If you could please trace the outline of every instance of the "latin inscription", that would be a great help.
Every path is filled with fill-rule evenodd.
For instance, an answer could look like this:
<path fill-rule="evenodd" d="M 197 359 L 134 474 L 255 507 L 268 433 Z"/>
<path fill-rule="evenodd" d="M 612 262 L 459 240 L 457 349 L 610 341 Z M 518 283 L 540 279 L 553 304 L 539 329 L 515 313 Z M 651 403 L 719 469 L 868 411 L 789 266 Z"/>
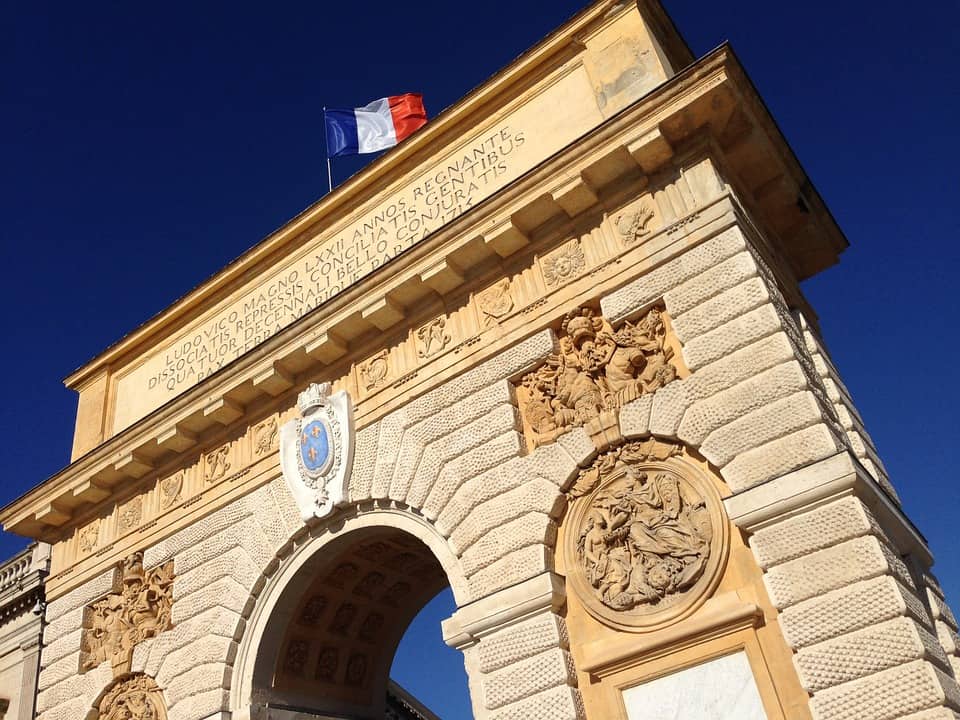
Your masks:
<path fill-rule="evenodd" d="M 118 376 L 114 433 L 229 364 L 463 214 L 602 121 L 585 70 L 579 66 L 498 122 L 431 164 L 417 179 L 386 196 L 380 203 L 345 226 L 326 228 L 321 236 L 305 240 L 300 251 L 279 264 L 273 271 L 254 280 L 245 294 L 219 307 L 168 345 L 158 349 Z"/>
<path fill-rule="evenodd" d="M 471 208 L 496 180 L 507 173 L 511 158 L 526 140 L 523 130 L 505 126 L 472 146 L 356 225 L 321 246 L 314 252 L 252 292 L 241 301 L 165 352 L 162 367 L 146 380 L 147 390 L 161 389 L 176 392 L 194 384 L 264 341 Z"/>

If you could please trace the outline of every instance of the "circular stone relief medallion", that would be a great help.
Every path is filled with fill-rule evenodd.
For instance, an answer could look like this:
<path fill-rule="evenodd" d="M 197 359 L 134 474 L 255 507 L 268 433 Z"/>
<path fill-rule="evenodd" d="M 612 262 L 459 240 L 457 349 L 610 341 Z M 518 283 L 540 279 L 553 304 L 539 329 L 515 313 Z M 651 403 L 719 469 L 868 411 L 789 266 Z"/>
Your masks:
<path fill-rule="evenodd" d="M 704 602 L 719 582 L 727 551 L 728 529 L 719 494 L 708 477 L 700 470 L 680 460 L 635 464 L 619 463 L 597 488 L 574 505 L 567 541 L 568 576 L 588 611 L 599 620 L 622 629 L 637 631 L 657 629 L 689 615 Z"/>

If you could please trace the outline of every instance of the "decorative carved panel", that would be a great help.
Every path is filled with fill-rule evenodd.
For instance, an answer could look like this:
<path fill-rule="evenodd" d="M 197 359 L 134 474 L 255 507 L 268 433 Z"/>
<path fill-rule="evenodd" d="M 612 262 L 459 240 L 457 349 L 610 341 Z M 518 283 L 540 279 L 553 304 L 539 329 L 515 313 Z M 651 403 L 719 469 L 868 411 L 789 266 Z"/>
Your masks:
<path fill-rule="evenodd" d="M 641 630 L 668 624 L 693 611 L 717 585 L 726 555 L 727 525 L 718 492 L 707 475 L 681 456 L 681 447 L 653 439 L 628 443 L 597 458 L 591 467 L 583 471 L 569 493 L 576 498 L 570 514 L 567 541 L 569 564 L 568 577 L 589 612 L 600 620 L 624 629 Z"/>
<path fill-rule="evenodd" d="M 567 283 L 582 274 L 586 266 L 585 254 L 579 240 L 573 240 L 545 257 L 542 262 L 542 270 L 545 281 L 548 287 L 555 287 Z"/>
<path fill-rule="evenodd" d="M 166 720 L 167 716 L 165 705 L 161 691 L 153 679 L 145 675 L 137 674 L 118 681 L 104 694 L 97 706 L 96 720 Z"/>
<path fill-rule="evenodd" d="M 508 314 L 514 307 L 509 278 L 502 278 L 493 285 L 476 296 L 476 303 L 481 315 L 484 327 L 492 325 Z"/>
<path fill-rule="evenodd" d="M 361 382 L 365 390 L 370 391 L 376 390 L 385 385 L 389 372 L 389 354 L 387 350 L 382 350 L 369 359 L 359 365 L 358 370 Z"/>
<path fill-rule="evenodd" d="M 672 349 L 666 344 L 667 330 L 660 307 L 654 307 L 635 323 L 626 322 L 615 331 L 605 319 L 590 308 L 580 308 L 567 314 L 562 323 L 559 335 L 559 352 L 551 355 L 541 367 L 523 377 L 518 395 L 525 428 L 534 445 L 546 444 L 573 427 L 586 426 L 591 435 L 600 436 L 617 425 L 617 414 L 620 407 L 673 381 L 677 376 Z M 612 438 L 597 443 L 604 448 L 620 435 L 617 430 Z"/>
<path fill-rule="evenodd" d="M 416 335 L 418 343 L 417 350 L 418 357 L 423 358 L 428 358 L 442 351 L 452 339 L 451 335 L 446 331 L 446 317 L 440 316 L 418 329 Z"/>
<path fill-rule="evenodd" d="M 87 672 L 109 659 L 115 678 L 129 672 L 134 647 L 140 642 L 158 635 L 171 627 L 174 575 L 173 560 L 150 570 L 144 570 L 142 553 L 137 552 L 125 559 L 118 569 L 119 589 L 85 608 L 81 641 L 80 672 Z"/>

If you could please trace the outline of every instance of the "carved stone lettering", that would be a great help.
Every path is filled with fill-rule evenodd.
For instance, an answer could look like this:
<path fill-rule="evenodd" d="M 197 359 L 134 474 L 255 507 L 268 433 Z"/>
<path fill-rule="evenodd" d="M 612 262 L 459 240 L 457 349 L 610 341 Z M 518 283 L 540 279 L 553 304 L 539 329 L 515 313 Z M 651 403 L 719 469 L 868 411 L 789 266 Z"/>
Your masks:
<path fill-rule="evenodd" d="M 120 680 L 107 691 L 98 704 L 96 720 L 166 720 L 167 716 L 162 694 L 153 679 L 145 675 L 138 674 Z"/>
<path fill-rule="evenodd" d="M 436 354 L 443 350 L 452 339 L 449 333 L 445 331 L 446 321 L 445 317 L 441 316 L 431 321 L 431 322 L 417 330 L 416 335 L 418 342 L 418 356 L 421 358 L 426 358 Z"/>
<path fill-rule="evenodd" d="M 510 287 L 510 279 L 502 278 L 491 287 L 478 294 L 476 298 L 477 306 L 481 314 L 484 326 L 488 326 L 504 317 L 513 309 L 514 305 Z"/>
<path fill-rule="evenodd" d="M 616 413 L 623 405 L 665 385 L 678 377 L 672 361 L 674 351 L 666 345 L 666 328 L 660 308 L 653 308 L 635 324 L 627 322 L 615 332 L 604 318 L 588 308 L 580 308 L 565 316 L 560 331 L 560 352 L 550 356 L 541 367 L 523 377 L 520 403 L 525 425 L 535 445 L 548 443 L 572 427 L 587 425 L 592 434 L 598 433 L 604 426 L 616 421 Z"/>
<path fill-rule="evenodd" d="M 119 589 L 85 608 L 81 641 L 80 672 L 82 673 L 97 667 L 102 661 L 110 660 L 115 678 L 129 671 L 134 647 L 143 640 L 154 637 L 171 627 L 174 573 L 173 560 L 147 571 L 143 569 L 143 553 L 135 553 L 123 561 L 119 569 Z"/>

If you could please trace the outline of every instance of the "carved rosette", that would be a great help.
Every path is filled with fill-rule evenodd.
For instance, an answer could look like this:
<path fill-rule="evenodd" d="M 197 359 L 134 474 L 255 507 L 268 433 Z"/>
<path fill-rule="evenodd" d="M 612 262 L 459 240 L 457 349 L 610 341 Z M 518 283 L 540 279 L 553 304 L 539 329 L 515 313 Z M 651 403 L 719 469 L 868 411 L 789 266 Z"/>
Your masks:
<path fill-rule="evenodd" d="M 728 531 L 719 493 L 706 473 L 681 457 L 681 447 L 651 439 L 624 445 L 599 457 L 580 477 L 570 492 L 574 497 L 567 536 L 568 577 L 587 610 L 598 619 L 621 629 L 636 631 L 656 629 L 685 617 L 703 603 L 719 582 L 727 552 Z"/>
<path fill-rule="evenodd" d="M 616 331 L 605 319 L 590 308 L 580 308 L 567 314 L 562 323 L 559 334 L 559 352 L 551 355 L 542 366 L 522 378 L 519 397 L 525 428 L 534 446 L 548 443 L 574 427 L 586 426 L 600 449 L 604 449 L 619 440 L 618 411 L 624 405 L 673 381 L 677 376 L 672 349 L 667 343 L 667 329 L 661 307 L 653 307 L 637 323 L 626 322 Z"/>
<path fill-rule="evenodd" d="M 117 681 L 105 692 L 96 706 L 96 720 L 166 720 L 167 714 L 162 692 L 153 679 L 146 675 L 136 674 Z"/>
<path fill-rule="evenodd" d="M 116 590 L 85 608 L 81 638 L 80 673 L 92 670 L 105 661 L 110 660 L 115 678 L 129 672 L 134 648 L 139 643 L 172 627 L 172 614 L 174 571 L 173 560 L 149 570 L 144 570 L 142 553 L 135 553 L 120 563 Z"/>

